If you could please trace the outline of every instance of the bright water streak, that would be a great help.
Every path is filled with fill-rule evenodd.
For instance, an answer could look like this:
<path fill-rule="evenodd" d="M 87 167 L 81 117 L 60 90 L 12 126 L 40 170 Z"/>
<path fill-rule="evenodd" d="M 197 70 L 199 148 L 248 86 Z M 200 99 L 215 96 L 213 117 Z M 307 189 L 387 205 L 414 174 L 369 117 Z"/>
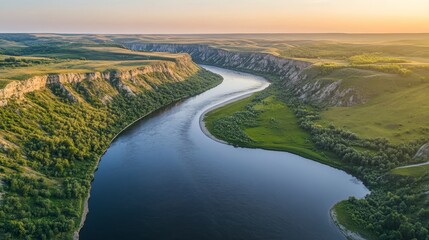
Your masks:
<path fill-rule="evenodd" d="M 213 89 L 158 112 L 128 129 L 116 139 L 102 158 L 92 186 L 88 217 L 81 232 L 81 240 L 108 239 L 262 239 L 324 239 L 331 240 L 344 238 L 329 217 L 329 210 L 337 202 L 351 196 L 362 197 L 369 192 L 363 185 L 352 176 L 344 172 L 289 153 L 252 149 L 238 148 L 213 141 L 202 133 L 199 124 L 199 117 L 204 110 L 226 100 L 266 86 L 266 82 L 259 77 L 218 68 L 204 66 L 208 69 L 223 76 L 225 82 Z"/>

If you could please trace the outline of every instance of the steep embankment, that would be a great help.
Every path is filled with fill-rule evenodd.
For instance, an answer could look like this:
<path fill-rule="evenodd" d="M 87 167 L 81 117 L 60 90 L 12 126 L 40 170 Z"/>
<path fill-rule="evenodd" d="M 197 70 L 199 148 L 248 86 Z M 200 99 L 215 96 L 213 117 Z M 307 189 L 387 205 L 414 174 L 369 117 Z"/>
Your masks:
<path fill-rule="evenodd" d="M 187 54 L 173 61 L 155 61 L 148 65 L 133 68 L 81 74 L 70 73 L 35 76 L 27 80 L 11 83 L 1 92 L 0 123 L 0 177 L 4 183 L 0 188 L 0 239 L 71 239 L 74 231 L 81 226 L 82 211 L 89 192 L 91 180 L 99 159 L 116 134 L 138 119 L 163 106 L 204 91 L 220 83 L 222 78 L 196 66 Z"/>
<path fill-rule="evenodd" d="M 176 58 L 175 62 L 165 61 L 159 61 L 152 64 L 126 70 L 107 70 L 103 72 L 74 73 L 54 74 L 29 77 L 29 79 L 21 81 L 14 81 L 8 84 L 2 89 L 0 89 L 0 106 L 5 106 L 10 99 L 22 99 L 25 94 L 36 91 L 41 90 L 54 85 L 59 85 L 64 91 L 68 91 L 63 85 L 72 84 L 76 84 L 85 81 L 95 81 L 99 79 L 107 81 L 119 91 L 124 91 L 131 95 L 140 92 L 139 88 L 150 89 L 151 87 L 148 82 L 139 80 L 139 76 L 160 74 L 163 75 L 165 82 L 175 82 L 183 80 L 188 77 L 197 72 L 198 68 L 192 61 L 188 55 L 183 55 L 182 57 Z M 161 83 L 154 78 L 152 83 Z M 69 93 L 70 98 L 75 100 L 71 93 Z"/>
<path fill-rule="evenodd" d="M 320 104 L 332 106 L 349 106 L 365 102 L 365 99 L 358 89 L 342 84 L 342 81 L 333 81 L 329 79 L 317 78 L 324 74 L 321 69 L 314 67 L 308 62 L 277 57 L 267 53 L 235 52 L 214 48 L 206 45 L 192 44 L 136 43 L 124 43 L 124 46 L 133 50 L 144 51 L 167 52 L 173 52 L 178 53 L 182 52 L 189 53 L 196 62 L 242 71 L 255 73 L 261 75 L 269 76 L 273 79 L 279 80 L 285 88 L 292 91 L 296 96 L 303 100 Z"/>
<path fill-rule="evenodd" d="M 276 91 L 274 95 L 291 109 L 296 119 L 282 122 L 278 121 L 287 114 L 282 110 L 283 114 L 275 115 L 278 111 L 265 117 L 267 110 L 259 111 L 265 106 L 275 106 L 266 99 L 270 94 L 266 91 L 249 104 L 235 111 L 226 111 L 223 117 L 211 124 L 218 124 L 214 128 L 223 130 L 217 135 L 223 140 L 243 146 L 247 146 L 255 142 L 262 146 L 283 141 L 282 148 L 290 147 L 291 143 L 286 141 L 288 136 L 294 130 L 286 123 L 297 122 L 300 130 L 304 130 L 308 134 L 299 145 L 310 141 L 315 146 L 310 148 L 317 152 L 325 151 L 336 156 L 335 165 L 351 173 L 363 181 L 371 189 L 371 193 L 362 199 L 350 198 L 334 206 L 333 210 L 336 214 L 337 224 L 357 233 L 369 239 L 416 239 L 427 240 L 429 235 L 428 186 L 427 165 L 418 167 L 404 168 L 394 168 L 422 161 L 428 146 L 420 146 L 428 141 L 425 131 L 426 118 L 411 127 L 422 132 L 422 138 L 412 137 L 412 142 L 403 141 L 399 144 L 395 144 L 384 138 L 366 138 L 338 127 L 343 124 L 320 125 L 320 108 L 311 107 L 305 102 L 314 102 L 321 106 L 349 106 L 362 103 L 363 109 L 354 120 L 355 128 L 361 128 L 362 121 L 366 119 L 373 121 L 379 116 L 384 118 L 383 113 L 391 116 L 394 109 L 403 108 L 394 116 L 403 121 L 406 110 L 414 107 L 411 116 L 424 110 L 426 95 L 417 99 L 416 94 L 405 94 L 413 91 L 424 92 L 423 77 L 420 85 L 412 79 L 419 79 L 417 75 L 404 76 L 388 72 L 369 75 L 374 72 L 351 67 L 341 67 L 304 64 L 298 61 L 281 59 L 264 54 L 236 53 L 206 48 L 207 53 L 200 52 L 204 47 L 192 45 L 180 45 L 144 44 L 128 46 L 137 50 L 190 52 L 197 61 L 264 75 L 275 82 L 270 90 Z M 347 108 L 337 108 L 344 110 L 345 117 L 340 119 L 347 119 L 359 106 Z M 287 132 L 274 141 L 270 141 L 281 130 L 284 126 Z M 250 137 L 258 127 L 264 126 L 264 117 L 266 128 Z M 347 230 L 347 236 L 358 237 Z M 376 120 L 376 126 L 386 122 Z M 403 125 L 396 122 L 390 128 Z M 384 97 L 378 106 L 373 102 L 380 101 Z M 339 115 L 334 115 L 333 119 L 337 119 Z M 391 97 L 397 94 L 402 97 Z"/>

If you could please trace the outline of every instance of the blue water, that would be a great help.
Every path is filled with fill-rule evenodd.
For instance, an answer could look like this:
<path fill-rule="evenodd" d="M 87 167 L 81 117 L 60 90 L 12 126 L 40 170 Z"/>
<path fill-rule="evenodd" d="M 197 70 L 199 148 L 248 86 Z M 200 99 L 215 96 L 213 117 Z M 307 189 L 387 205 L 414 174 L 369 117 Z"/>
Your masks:
<path fill-rule="evenodd" d="M 114 141 L 102 158 L 92 186 L 88 217 L 80 234 L 82 240 L 107 239 L 261 239 L 345 239 L 330 218 L 329 210 L 337 202 L 351 196 L 362 197 L 369 192 L 362 183 L 347 173 L 289 153 L 254 149 L 237 148 L 214 141 L 206 136 L 200 129 L 199 120 L 200 114 L 212 106 L 232 98 L 263 87 L 268 84 L 261 78 L 251 75 L 213 67 L 204 67 L 223 76 L 225 80 L 221 85 L 202 94 L 162 110 L 141 121 L 124 132 Z"/>

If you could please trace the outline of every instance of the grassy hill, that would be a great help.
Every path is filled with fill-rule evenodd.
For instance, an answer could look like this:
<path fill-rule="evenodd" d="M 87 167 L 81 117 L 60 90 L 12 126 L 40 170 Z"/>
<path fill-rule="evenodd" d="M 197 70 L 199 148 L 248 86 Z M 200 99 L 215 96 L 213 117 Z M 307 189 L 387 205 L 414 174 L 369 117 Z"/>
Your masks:
<path fill-rule="evenodd" d="M 346 90 L 351 89 L 355 91 L 364 104 L 348 107 L 328 107 L 321 114 L 320 124 L 326 126 L 331 123 L 338 127 L 355 132 L 361 136 L 369 138 L 384 137 L 396 143 L 418 139 L 425 137 L 427 113 L 425 106 L 429 99 L 429 94 L 425 94 L 426 87 L 429 83 L 429 34 L 248 34 L 220 35 L 187 35 L 107 36 L 112 42 L 134 42 L 196 44 L 205 44 L 215 48 L 238 52 L 262 52 L 285 58 L 289 58 L 307 61 L 314 64 L 304 73 L 310 75 L 305 82 L 313 83 L 318 81 L 326 84 L 340 81 L 338 90 Z M 410 119 L 403 118 L 399 115 L 410 116 Z M 412 98 L 413 93 L 417 95 Z"/>
<path fill-rule="evenodd" d="M 0 63 L 7 67 L 0 69 L 0 87 L 11 81 L 20 81 L 32 74 L 40 74 L 55 71 L 90 71 L 113 68 L 120 69 L 155 61 L 171 61 L 171 54 L 131 52 L 123 48 L 123 43 L 160 43 L 205 45 L 238 53 L 268 53 L 281 58 L 302 60 L 313 64 L 300 73 L 304 75 L 292 88 L 283 77 L 264 72 L 264 76 L 272 80 L 273 85 L 259 95 L 224 107 L 208 114 L 207 125 L 214 135 L 237 145 L 289 151 L 345 170 L 360 178 L 371 189 L 372 193 L 363 199 L 349 199 L 337 205 L 334 209 L 351 229 L 376 239 L 410 239 L 427 240 L 429 235 L 429 174 L 427 166 L 397 169 L 397 167 L 420 162 L 425 159 L 413 158 L 420 146 L 429 141 L 429 34 L 264 34 L 210 35 L 110 35 L 0 34 Z M 11 151 L 5 153 L 3 165 L 8 164 L 5 172 L 15 171 L 30 176 L 39 176 L 49 169 L 42 160 L 34 172 L 23 164 L 29 162 L 18 152 Z M 26 178 L 19 178 L 17 185 L 8 180 L 6 187 L 16 186 L 11 203 L 23 203 L 29 199 L 23 195 Z M 97 95 L 93 85 L 86 83 L 78 94 L 84 99 Z M 54 96 L 44 94 L 33 98 L 35 107 L 51 102 Z M 64 181 L 65 196 L 80 194 L 69 190 L 75 185 L 85 187 L 87 182 L 79 183 Z M 12 222 L 7 226 L 21 234 L 22 226 L 32 227 L 27 221 Z M 30 128 L 24 126 L 8 125 L 8 132 L 26 133 Z M 126 108 L 128 101 L 121 99 L 115 103 L 116 109 Z M 317 102 L 311 98 L 327 94 L 329 88 L 336 88 L 325 98 Z M 70 169 L 66 163 L 61 161 L 61 165 L 47 164 L 52 168 Z M 31 183 L 36 187 L 51 189 L 49 183 L 41 180 L 41 184 Z M 4 61 L 12 56 L 23 60 L 11 67 L 10 60 Z M 15 209 L 2 210 L 10 220 L 20 216 L 7 215 Z M 51 203 L 31 202 L 30 206 L 37 205 L 56 205 Z M 19 118 L 24 117 L 10 109 L 7 113 Z M 77 218 L 73 213 L 63 212 L 70 218 Z M 53 227 L 45 217 L 42 224 Z M 97 115 L 95 111 L 93 118 L 102 119 L 104 115 Z M 2 142 L 15 142 L 14 137 L 9 138 Z M 76 120 L 84 122 L 85 113 Z M 61 105 L 52 105 L 56 108 L 68 108 Z M 101 121 L 97 120 L 97 126 L 102 127 Z M 50 142 L 49 138 L 42 138 L 43 141 Z M 60 143 L 67 147 L 71 143 Z M 62 91 L 52 91 L 60 95 Z M 311 88 L 317 89 L 309 94 Z M 254 74 L 262 74 L 260 70 Z"/>
<path fill-rule="evenodd" d="M 12 97 L 0 109 L 0 239 L 72 239 L 74 232 L 80 228 L 84 205 L 88 195 L 91 181 L 99 159 L 114 137 L 128 125 L 162 107 L 187 97 L 195 95 L 215 86 L 221 82 L 221 78 L 199 67 L 183 54 L 153 53 L 133 52 L 117 46 L 96 44 L 93 38 L 76 38 L 77 43 L 69 44 L 66 40 L 22 34 L 0 35 L 0 48 L 4 52 L 0 57 L 0 88 L 14 81 L 22 81 L 32 76 L 50 74 L 104 72 L 115 76 L 111 78 L 83 78 L 78 81 L 47 83 L 19 98 Z M 135 71 L 136 75 L 127 75 L 129 69 Z"/>
<path fill-rule="evenodd" d="M 303 150 L 296 151 L 295 146 L 311 151 L 320 153 L 324 151 L 326 157 L 333 153 L 337 158 L 335 166 L 343 169 L 362 179 L 372 192 L 363 199 L 350 198 L 336 205 L 333 209 L 340 224 L 370 239 L 429 239 L 429 199 L 427 194 L 429 190 L 429 169 L 427 165 L 407 168 L 396 168 L 400 166 L 427 160 L 413 157 L 421 146 L 429 140 L 429 108 L 428 35 L 340 35 L 319 35 L 297 36 L 307 41 L 288 40 L 287 36 L 281 40 L 272 40 L 266 43 L 273 48 L 261 50 L 282 56 L 303 59 L 315 63 L 303 73 L 307 75 L 303 84 L 311 87 L 326 83 L 339 83 L 338 91 L 352 89 L 364 100 L 348 106 L 336 106 L 321 102 L 307 101 L 313 96 L 296 95 L 294 89 L 285 88 L 278 76 L 266 76 L 274 82 L 273 87 L 277 91 L 267 90 L 260 94 L 265 96 L 259 112 L 255 109 L 260 103 L 252 104 L 250 99 L 228 105 L 209 113 L 206 119 L 208 127 L 216 137 L 237 145 L 266 148 L 275 144 L 276 148 L 309 157 Z M 248 41 L 254 43 L 264 40 L 253 39 Z M 296 118 L 289 117 L 292 111 Z M 318 37 L 331 39 L 317 40 Z M 273 44 L 283 41 L 282 45 Z M 321 158 L 312 158 L 322 162 Z M 254 47 L 252 51 L 260 51 Z M 336 157 L 328 157 L 332 161 Z"/>
<path fill-rule="evenodd" d="M 4 87 L 8 82 L 24 80 L 32 76 L 56 73 L 57 74 L 74 72 L 72 73 L 78 73 L 97 72 L 114 69 L 119 70 L 125 70 L 134 68 L 159 61 L 175 61 L 177 57 L 181 56 L 180 54 L 158 53 L 150 53 L 134 52 L 120 47 L 106 46 L 87 46 L 83 45 L 79 46 L 53 46 L 51 45 L 47 47 L 43 46 L 33 47 L 23 47 L 20 51 L 23 55 L 16 56 L 8 55 L 0 55 L 0 87 Z"/>

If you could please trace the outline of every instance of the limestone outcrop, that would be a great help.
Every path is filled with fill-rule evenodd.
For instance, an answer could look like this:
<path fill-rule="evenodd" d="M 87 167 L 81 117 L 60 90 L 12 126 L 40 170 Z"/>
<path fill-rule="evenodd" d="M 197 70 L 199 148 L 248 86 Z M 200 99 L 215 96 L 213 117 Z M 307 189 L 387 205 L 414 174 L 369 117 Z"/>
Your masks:
<path fill-rule="evenodd" d="M 51 86 L 56 85 L 72 99 L 72 94 L 65 85 L 80 83 L 86 80 L 89 81 L 103 80 L 108 82 L 120 91 L 124 91 L 130 95 L 135 95 L 142 88 L 152 88 L 148 81 L 153 85 L 161 84 L 160 79 L 153 77 L 155 74 L 162 75 L 166 82 L 174 82 L 181 81 L 185 79 L 198 71 L 199 67 L 193 63 L 189 55 L 185 54 L 174 61 L 159 61 L 143 66 L 125 70 L 111 70 L 102 72 L 72 73 L 50 74 L 30 77 L 26 80 L 18 81 L 13 81 L 0 90 L 0 106 L 4 106 L 12 99 L 22 99 L 26 94 L 31 92 L 45 89 Z"/>
<path fill-rule="evenodd" d="M 299 98 L 305 101 L 328 106 L 352 106 L 356 104 L 364 103 L 365 99 L 359 91 L 350 87 L 344 87 L 341 81 L 331 82 L 315 80 L 313 76 L 309 75 L 307 70 L 313 65 L 308 62 L 278 57 L 267 53 L 235 52 L 199 44 L 181 44 L 159 43 L 133 43 L 122 43 L 126 48 L 137 51 L 165 52 L 178 53 L 188 53 L 195 62 L 210 65 L 241 71 L 249 72 L 249 71 L 268 75 L 275 76 L 283 82 L 284 87 L 292 92 Z"/>

